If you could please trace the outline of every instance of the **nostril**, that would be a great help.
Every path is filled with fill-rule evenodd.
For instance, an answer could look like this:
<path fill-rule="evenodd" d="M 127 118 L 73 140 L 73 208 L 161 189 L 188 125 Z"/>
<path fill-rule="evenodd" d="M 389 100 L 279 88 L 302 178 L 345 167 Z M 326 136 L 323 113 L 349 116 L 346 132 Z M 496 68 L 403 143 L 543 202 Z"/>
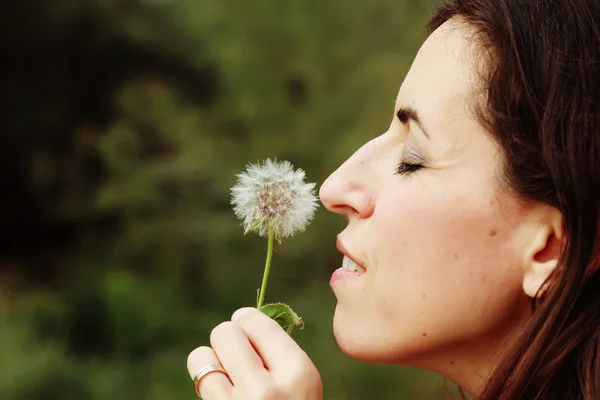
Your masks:
<path fill-rule="evenodd" d="M 338 205 L 333 205 L 329 207 L 330 211 L 340 214 L 347 215 L 347 216 L 354 215 L 358 214 L 358 211 L 352 207 L 347 205 L 340 204 Z"/>

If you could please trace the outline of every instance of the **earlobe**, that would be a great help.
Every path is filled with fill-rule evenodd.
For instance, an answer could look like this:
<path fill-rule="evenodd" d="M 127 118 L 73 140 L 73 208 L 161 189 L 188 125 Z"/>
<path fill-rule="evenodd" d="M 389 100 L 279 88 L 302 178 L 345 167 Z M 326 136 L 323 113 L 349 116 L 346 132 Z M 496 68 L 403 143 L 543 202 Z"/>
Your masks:
<path fill-rule="evenodd" d="M 525 267 L 523 279 L 523 289 L 526 295 L 532 298 L 537 298 L 542 297 L 547 288 L 548 280 L 556 268 L 562 253 L 565 242 L 563 219 L 559 211 L 553 207 L 545 206 L 543 211 L 535 221 L 531 221 L 534 225 L 529 227 L 531 228 L 528 237 L 528 246 L 525 255 Z"/>

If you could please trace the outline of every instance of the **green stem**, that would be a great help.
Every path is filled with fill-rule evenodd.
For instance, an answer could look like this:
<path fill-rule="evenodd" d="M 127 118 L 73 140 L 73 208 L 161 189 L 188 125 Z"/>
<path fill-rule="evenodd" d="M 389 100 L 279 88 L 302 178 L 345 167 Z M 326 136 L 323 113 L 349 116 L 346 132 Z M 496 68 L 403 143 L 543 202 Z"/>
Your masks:
<path fill-rule="evenodd" d="M 257 304 L 257 308 L 260 309 L 263 305 L 266 288 L 269 275 L 272 256 L 273 251 L 274 237 L 274 232 L 271 226 L 269 226 L 268 231 L 268 242 L 267 255 L 263 277 L 262 283 Z"/>

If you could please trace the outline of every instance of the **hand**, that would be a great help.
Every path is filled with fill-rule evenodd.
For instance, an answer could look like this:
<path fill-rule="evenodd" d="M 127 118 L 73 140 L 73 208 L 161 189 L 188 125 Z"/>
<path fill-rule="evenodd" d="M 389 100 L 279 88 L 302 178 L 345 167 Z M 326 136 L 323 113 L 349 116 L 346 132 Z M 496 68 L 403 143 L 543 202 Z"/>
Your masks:
<path fill-rule="evenodd" d="M 322 400 L 322 385 L 319 373 L 307 355 L 277 323 L 255 308 L 242 308 L 233 314 L 232 321 L 224 322 L 213 329 L 210 337 L 211 347 L 200 347 L 191 352 L 187 361 L 188 370 L 192 379 L 200 369 L 208 365 L 215 364 L 223 367 L 227 374 L 216 371 L 205 375 L 198 384 L 198 394 L 205 400 Z"/>

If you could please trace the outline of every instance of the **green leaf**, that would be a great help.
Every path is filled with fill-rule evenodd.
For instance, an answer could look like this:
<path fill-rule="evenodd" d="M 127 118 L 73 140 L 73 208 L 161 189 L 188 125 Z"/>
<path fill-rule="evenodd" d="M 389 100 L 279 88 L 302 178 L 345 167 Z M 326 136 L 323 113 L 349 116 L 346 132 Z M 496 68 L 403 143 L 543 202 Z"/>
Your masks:
<path fill-rule="evenodd" d="M 290 335 L 294 326 L 299 326 L 301 330 L 304 326 L 302 319 L 293 311 L 291 307 L 283 303 L 273 303 L 271 304 L 267 304 L 261 307 L 259 310 L 269 317 L 275 320 Z"/>

